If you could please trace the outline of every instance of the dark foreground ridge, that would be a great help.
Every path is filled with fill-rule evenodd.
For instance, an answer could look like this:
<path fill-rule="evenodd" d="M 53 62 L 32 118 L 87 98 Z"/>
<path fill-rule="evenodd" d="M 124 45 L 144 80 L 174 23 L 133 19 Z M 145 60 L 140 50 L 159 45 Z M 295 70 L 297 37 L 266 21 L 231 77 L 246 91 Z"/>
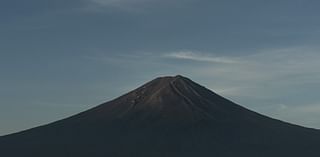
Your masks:
<path fill-rule="evenodd" d="M 199 157 L 281 157 L 285 156 L 298 157 L 320 157 L 320 131 L 313 129 L 309 129 L 266 117 L 246 109 L 220 96 L 187 78 L 178 75 L 174 77 L 161 77 L 149 82 L 135 90 L 116 99 L 74 116 L 43 126 L 6 136 L 0 137 L 0 157 L 7 157 Z"/>

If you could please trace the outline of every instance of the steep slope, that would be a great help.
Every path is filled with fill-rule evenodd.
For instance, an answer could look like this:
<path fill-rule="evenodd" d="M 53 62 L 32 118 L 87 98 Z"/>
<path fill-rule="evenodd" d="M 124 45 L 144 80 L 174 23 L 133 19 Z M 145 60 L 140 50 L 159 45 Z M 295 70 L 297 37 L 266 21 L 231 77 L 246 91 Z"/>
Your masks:
<path fill-rule="evenodd" d="M 74 116 L 54 123 L 0 138 L 0 156 L 16 157 L 20 156 L 29 157 L 87 157 L 100 157 L 111 156 L 128 157 L 135 156 L 139 157 L 148 156 L 162 157 L 217 156 L 221 157 L 242 156 L 278 157 L 283 156 L 319 156 L 320 152 L 317 147 L 320 143 L 320 131 L 301 127 L 272 119 L 246 109 L 220 96 L 182 76 L 158 78 L 116 99 Z"/>

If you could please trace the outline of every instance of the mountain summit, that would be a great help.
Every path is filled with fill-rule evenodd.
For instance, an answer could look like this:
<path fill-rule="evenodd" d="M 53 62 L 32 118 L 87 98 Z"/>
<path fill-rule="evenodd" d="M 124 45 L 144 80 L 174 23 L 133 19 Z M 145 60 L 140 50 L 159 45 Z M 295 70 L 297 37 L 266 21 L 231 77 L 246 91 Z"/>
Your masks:
<path fill-rule="evenodd" d="M 66 119 L 11 135 L 0 137 L 0 156 L 21 157 L 90 157 L 193 157 L 197 156 L 206 157 L 218 156 L 223 157 L 231 157 L 238 156 L 243 157 L 277 157 L 288 156 L 297 157 L 306 156 L 311 157 L 320 155 L 318 147 L 320 143 L 320 131 L 313 129 L 309 129 L 287 123 L 267 117 L 244 108 L 222 97 L 185 77 L 179 75 L 172 77 L 163 77 L 157 78 L 118 98 Z"/>

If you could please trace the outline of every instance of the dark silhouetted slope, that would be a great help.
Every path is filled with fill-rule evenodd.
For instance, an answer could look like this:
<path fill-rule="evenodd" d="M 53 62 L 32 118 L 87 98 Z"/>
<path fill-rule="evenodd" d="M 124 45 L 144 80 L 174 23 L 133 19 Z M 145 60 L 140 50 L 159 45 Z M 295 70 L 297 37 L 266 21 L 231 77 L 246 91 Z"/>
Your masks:
<path fill-rule="evenodd" d="M 158 78 L 116 99 L 74 116 L 57 122 L 0 138 L 0 156 L 9 157 L 134 157 L 223 157 L 281 157 L 285 156 L 298 157 L 304 156 L 313 157 L 320 157 L 320 131 L 290 124 L 264 116 L 246 109 L 216 94 L 185 77 L 176 76 Z"/>

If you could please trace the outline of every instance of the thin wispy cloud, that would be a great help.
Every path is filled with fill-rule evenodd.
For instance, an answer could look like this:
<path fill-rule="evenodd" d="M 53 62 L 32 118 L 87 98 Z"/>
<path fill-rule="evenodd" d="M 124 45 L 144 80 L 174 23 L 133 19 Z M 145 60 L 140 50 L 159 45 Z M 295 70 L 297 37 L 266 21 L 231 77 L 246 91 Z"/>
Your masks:
<path fill-rule="evenodd" d="M 251 96 L 260 94 L 267 96 L 273 95 L 274 92 L 265 90 L 269 88 L 281 88 L 286 89 L 298 86 L 302 86 L 308 84 L 320 83 L 320 70 L 316 67 L 320 67 L 320 63 L 318 62 L 320 55 L 317 51 L 306 48 L 299 47 L 299 48 L 264 50 L 258 53 L 237 58 L 238 63 L 236 66 L 227 64 L 216 64 L 213 66 L 210 65 L 193 70 L 196 74 L 217 79 L 219 83 L 219 88 L 225 81 L 225 86 L 221 87 L 223 93 L 232 95 Z M 225 90 L 227 89 L 233 89 L 231 90 Z"/>
<path fill-rule="evenodd" d="M 137 11 L 141 11 L 140 9 L 145 7 L 148 4 L 150 4 L 156 0 L 87 0 L 88 3 L 89 1 L 89 8 L 87 9 L 98 11 L 102 11 L 106 9 L 107 8 L 114 8 L 119 9 L 123 11 L 127 11 L 132 12 L 132 11 L 136 12 Z"/>
<path fill-rule="evenodd" d="M 147 0 L 133 0 L 135 1 L 131 0 L 89 0 L 91 1 L 98 4 L 103 5 L 110 5 L 121 4 L 130 3 L 134 3 L 143 2 Z"/>
<path fill-rule="evenodd" d="M 237 59 L 225 57 L 217 57 L 207 54 L 191 52 L 192 51 L 182 51 L 180 52 L 176 52 L 165 54 L 164 57 L 175 59 L 187 60 L 203 62 L 221 63 L 230 64 L 239 63 L 239 61 Z"/>

